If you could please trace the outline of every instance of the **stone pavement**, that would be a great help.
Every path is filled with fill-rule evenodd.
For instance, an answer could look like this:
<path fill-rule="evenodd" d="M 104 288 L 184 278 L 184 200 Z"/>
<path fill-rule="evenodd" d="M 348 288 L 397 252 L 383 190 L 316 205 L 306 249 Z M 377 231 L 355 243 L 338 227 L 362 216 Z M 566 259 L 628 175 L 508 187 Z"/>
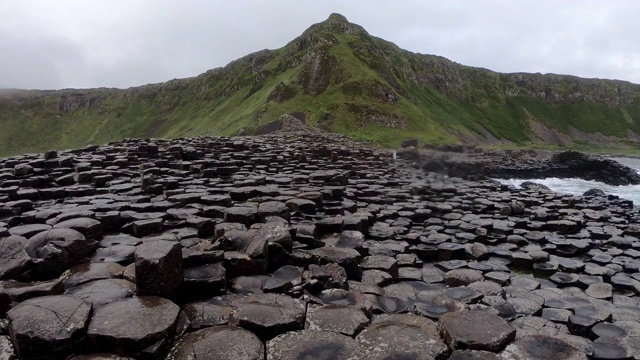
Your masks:
<path fill-rule="evenodd" d="M 455 359 L 631 359 L 640 357 L 640 215 L 631 202 L 600 194 L 579 197 L 557 194 L 535 184 L 520 190 L 489 181 L 472 182 L 419 171 L 405 161 L 337 135 L 309 132 L 273 134 L 255 137 L 130 140 L 69 151 L 25 155 L 0 160 L 0 359 L 47 359 Z"/>

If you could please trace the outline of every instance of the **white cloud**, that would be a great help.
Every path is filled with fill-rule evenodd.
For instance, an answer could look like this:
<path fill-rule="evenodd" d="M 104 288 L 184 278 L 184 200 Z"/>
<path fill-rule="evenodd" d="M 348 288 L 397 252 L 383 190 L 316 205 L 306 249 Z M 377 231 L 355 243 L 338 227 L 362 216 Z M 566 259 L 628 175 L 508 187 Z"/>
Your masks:
<path fill-rule="evenodd" d="M 26 0 L 22 1 L 0 0 L 0 85 L 27 88 L 97 87 L 104 86 L 126 87 L 196 75 L 260 49 L 282 47 L 313 23 L 325 20 L 332 11 L 342 13 L 351 21 L 364 26 L 371 34 L 394 42 L 406 50 L 444 56 L 459 63 L 505 72 L 553 72 L 588 77 L 615 78 L 640 83 L 640 43 L 636 39 L 640 29 L 640 3 L 632 0 L 609 2 L 590 0 L 544 0 L 428 1 L 410 0 L 395 2 L 375 0 L 345 1 L 334 0 L 314 1 L 236 0 L 232 1 L 108 0 Z"/>

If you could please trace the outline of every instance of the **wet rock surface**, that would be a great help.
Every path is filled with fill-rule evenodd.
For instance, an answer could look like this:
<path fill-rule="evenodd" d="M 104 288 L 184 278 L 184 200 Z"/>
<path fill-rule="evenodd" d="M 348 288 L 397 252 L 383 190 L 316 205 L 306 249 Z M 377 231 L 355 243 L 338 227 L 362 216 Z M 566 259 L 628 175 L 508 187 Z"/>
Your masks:
<path fill-rule="evenodd" d="M 535 359 L 638 358 L 640 351 L 640 211 L 629 201 L 592 190 L 583 196 L 561 195 L 534 184 L 517 189 L 490 181 L 470 181 L 416 169 L 411 163 L 336 135 L 311 132 L 272 134 L 254 137 L 179 139 L 130 139 L 112 144 L 58 152 L 55 158 L 36 153 L 0 160 L 0 315 L 5 319 L 0 331 L 0 352 L 5 358 L 148 359 L 234 358 L 241 359 Z"/>
<path fill-rule="evenodd" d="M 461 148 L 457 152 L 449 151 L 424 150 L 420 152 L 414 149 L 412 155 L 408 160 L 414 160 L 424 171 L 433 171 L 454 176 L 477 180 L 491 178 L 509 178 L 528 179 L 552 177 L 565 178 L 578 178 L 597 181 L 612 185 L 623 185 L 640 184 L 640 175 L 631 168 L 609 158 L 572 151 L 555 152 L 530 150 L 484 150 L 477 148 L 470 147 L 465 149 Z M 593 189 L 583 195 L 588 196 L 601 195 L 601 191 Z"/>

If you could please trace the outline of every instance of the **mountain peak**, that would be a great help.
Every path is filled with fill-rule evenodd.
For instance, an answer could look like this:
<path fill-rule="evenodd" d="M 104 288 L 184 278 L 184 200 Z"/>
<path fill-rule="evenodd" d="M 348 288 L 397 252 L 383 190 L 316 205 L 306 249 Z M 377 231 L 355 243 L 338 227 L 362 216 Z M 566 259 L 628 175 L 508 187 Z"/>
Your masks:
<path fill-rule="evenodd" d="M 343 23 L 349 24 L 349 22 L 346 17 L 341 14 L 337 13 L 332 13 L 332 15 L 331 13 L 326 21 L 328 22 Z"/>
<path fill-rule="evenodd" d="M 332 13 L 326 20 L 310 28 L 311 30 L 315 28 L 325 30 L 336 33 L 341 34 L 351 34 L 362 31 L 362 32 L 366 31 L 360 26 L 352 23 L 350 23 L 346 17 L 338 13 Z"/>

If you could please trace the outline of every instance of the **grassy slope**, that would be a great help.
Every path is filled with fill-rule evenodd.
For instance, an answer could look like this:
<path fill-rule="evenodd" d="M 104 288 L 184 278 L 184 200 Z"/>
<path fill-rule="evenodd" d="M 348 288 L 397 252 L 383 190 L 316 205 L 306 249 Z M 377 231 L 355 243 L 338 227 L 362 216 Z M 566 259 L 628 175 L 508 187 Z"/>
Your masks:
<path fill-rule="evenodd" d="M 478 139 L 486 130 L 498 138 L 507 139 L 517 146 L 542 146 L 532 136 L 528 121 L 530 117 L 560 132 L 569 133 L 570 126 L 585 132 L 626 137 L 628 128 L 640 134 L 640 91 L 636 92 L 637 99 L 623 106 L 609 105 L 602 101 L 550 101 L 528 94 L 540 92 L 540 86 L 563 96 L 577 91 L 607 96 L 616 91 L 614 82 L 588 82 L 584 86 L 572 77 L 531 78 L 539 83 L 521 85 L 512 76 L 459 65 L 443 58 L 416 54 L 401 50 L 391 43 L 372 37 L 356 25 L 346 23 L 344 19 L 333 17 L 326 22 L 314 25 L 300 37 L 281 49 L 256 53 L 234 62 L 222 69 L 212 70 L 197 77 L 124 90 L 85 90 L 48 93 L 28 93 L 19 105 L 14 101 L 0 98 L 0 155 L 60 148 L 80 147 L 90 143 L 103 143 L 129 137 L 169 137 L 236 134 L 243 129 L 253 129 L 275 120 L 284 113 L 305 112 L 308 125 L 321 125 L 334 131 L 393 147 L 406 138 L 415 137 L 425 142 L 447 143 L 458 141 L 461 133 Z M 365 120 L 369 114 L 386 116 L 404 121 L 404 127 L 397 129 L 377 126 Z M 60 111 L 61 104 L 69 103 L 69 93 L 80 94 L 88 105 L 72 111 Z M 288 89 L 287 99 L 273 99 L 270 95 L 281 84 Z M 394 94 L 396 101 L 388 103 L 380 91 Z M 593 147 L 598 145 L 576 142 L 576 147 Z"/>

